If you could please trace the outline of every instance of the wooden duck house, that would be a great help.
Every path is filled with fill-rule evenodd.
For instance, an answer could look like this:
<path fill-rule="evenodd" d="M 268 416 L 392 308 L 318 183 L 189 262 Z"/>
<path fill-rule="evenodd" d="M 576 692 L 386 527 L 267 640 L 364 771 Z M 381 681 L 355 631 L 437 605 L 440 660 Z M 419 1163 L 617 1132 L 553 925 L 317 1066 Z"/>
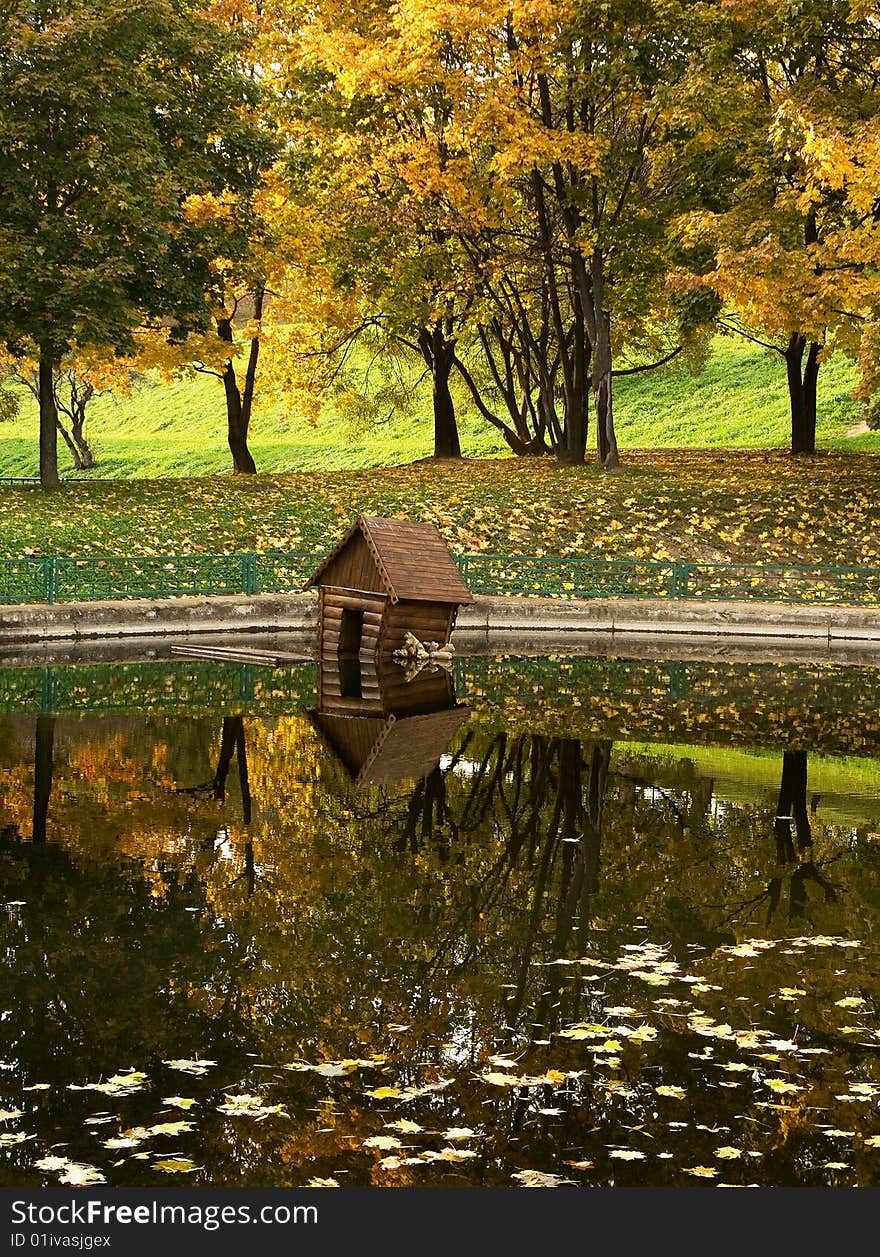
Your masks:
<path fill-rule="evenodd" d="M 308 581 L 305 588 L 317 587 L 319 594 L 318 640 L 320 654 L 383 660 L 403 645 L 407 631 L 422 641 L 448 644 L 459 606 L 474 602 L 438 529 L 432 523 L 361 515 Z"/>

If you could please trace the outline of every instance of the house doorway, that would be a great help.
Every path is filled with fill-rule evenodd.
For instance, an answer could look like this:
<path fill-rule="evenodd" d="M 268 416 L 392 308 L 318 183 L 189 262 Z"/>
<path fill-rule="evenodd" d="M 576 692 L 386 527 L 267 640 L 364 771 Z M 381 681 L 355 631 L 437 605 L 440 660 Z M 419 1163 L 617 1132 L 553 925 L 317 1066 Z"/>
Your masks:
<path fill-rule="evenodd" d="M 342 609 L 338 653 L 342 655 L 359 655 L 363 633 L 364 611 L 347 607 Z"/>

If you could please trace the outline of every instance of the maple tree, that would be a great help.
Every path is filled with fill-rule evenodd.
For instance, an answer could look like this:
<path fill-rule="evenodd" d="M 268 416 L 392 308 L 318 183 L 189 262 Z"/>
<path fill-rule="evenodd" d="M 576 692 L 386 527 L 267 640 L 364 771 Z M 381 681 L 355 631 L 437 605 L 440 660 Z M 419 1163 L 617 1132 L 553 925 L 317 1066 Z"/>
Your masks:
<path fill-rule="evenodd" d="M 599 459 L 610 467 L 617 461 L 611 394 L 613 354 L 656 348 L 662 325 L 676 317 L 662 286 L 667 224 L 676 200 L 676 185 L 651 168 L 651 148 L 670 110 L 669 97 L 689 69 L 690 51 L 677 34 L 699 4 L 601 5 L 377 4 L 357 16 L 329 1 L 317 7 L 283 59 L 282 79 L 292 148 L 288 176 L 294 203 L 280 210 L 289 228 L 281 248 L 293 258 L 299 286 L 319 296 L 310 316 L 298 319 L 307 356 L 330 344 L 347 349 L 356 335 L 379 327 L 421 353 L 434 379 L 436 453 L 458 454 L 448 377 L 454 368 L 461 374 L 479 409 L 518 454 L 552 449 L 565 462 L 584 461 L 591 389 L 596 399 Z M 484 402 L 484 383 L 469 361 L 482 350 L 489 381 L 509 413 L 504 421 Z"/>
<path fill-rule="evenodd" d="M 731 0 L 719 19 L 689 105 L 699 119 L 681 153 L 689 176 L 701 186 L 706 203 L 683 222 L 685 245 L 711 249 L 699 259 L 692 284 L 672 276 L 682 289 L 707 284 L 729 304 L 719 323 L 724 329 L 756 341 L 784 358 L 790 395 L 792 453 L 813 453 L 815 446 L 818 377 L 822 361 L 837 347 L 859 361 L 864 395 L 876 388 L 880 286 L 876 242 L 880 96 L 880 33 L 872 6 L 856 2 L 755 4 L 752 0 Z"/>
<path fill-rule="evenodd" d="M 103 346 L 121 355 L 133 350 L 133 329 L 144 323 L 171 322 L 177 337 L 206 326 L 205 294 L 212 291 L 211 258 L 196 226 L 188 223 L 182 209 L 187 196 L 236 188 L 239 168 L 226 140 L 240 128 L 240 110 L 251 89 L 235 63 L 229 40 L 187 0 L 155 0 L 139 5 L 66 0 L 59 4 L 12 3 L 3 8 L 0 62 L 0 260 L 7 284 L 0 334 L 12 353 L 30 352 L 38 363 L 40 406 L 40 478 L 45 488 L 57 484 L 57 418 L 53 381 L 56 365 L 75 347 Z"/>

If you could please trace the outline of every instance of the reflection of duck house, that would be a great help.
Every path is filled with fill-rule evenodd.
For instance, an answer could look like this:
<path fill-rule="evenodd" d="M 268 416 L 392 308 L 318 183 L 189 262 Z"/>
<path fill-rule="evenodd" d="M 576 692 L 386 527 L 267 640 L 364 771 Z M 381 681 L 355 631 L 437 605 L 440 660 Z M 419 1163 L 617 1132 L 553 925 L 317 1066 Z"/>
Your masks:
<path fill-rule="evenodd" d="M 408 683 L 402 667 L 393 660 L 357 660 L 328 653 L 318 656 L 318 708 L 310 714 L 312 721 L 358 788 L 423 777 L 436 766 L 448 745 L 470 714 L 467 705 L 457 703 L 452 678 L 444 669 L 421 673 Z"/>
<path fill-rule="evenodd" d="M 445 646 L 451 635 L 459 606 L 474 602 L 438 529 L 432 523 L 361 515 L 305 585 L 319 588 L 319 652 L 323 655 L 358 656 L 363 659 L 386 659 L 403 644 L 406 633 L 411 631 L 421 642 L 434 641 Z"/>

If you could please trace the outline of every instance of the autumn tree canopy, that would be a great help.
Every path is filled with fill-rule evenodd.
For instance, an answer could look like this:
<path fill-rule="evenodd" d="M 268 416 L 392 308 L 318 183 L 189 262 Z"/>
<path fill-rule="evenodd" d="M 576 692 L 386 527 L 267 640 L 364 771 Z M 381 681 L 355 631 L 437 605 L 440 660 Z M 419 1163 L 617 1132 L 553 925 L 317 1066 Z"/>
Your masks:
<path fill-rule="evenodd" d="M 46 487 L 58 483 L 53 371 L 72 347 L 102 346 L 121 354 L 133 349 L 133 329 L 146 323 L 171 325 L 176 336 L 204 328 L 210 311 L 205 294 L 212 292 L 211 253 L 198 226 L 183 213 L 188 196 L 235 191 L 242 178 L 235 148 L 241 139 L 241 111 L 253 89 L 238 67 L 229 35 L 186 0 L 151 0 L 137 5 L 66 0 L 61 3 L 14 2 L 4 7 L 0 25 L 0 265 L 6 280 L 0 334 L 12 353 L 30 352 L 39 364 L 41 481 Z"/>

